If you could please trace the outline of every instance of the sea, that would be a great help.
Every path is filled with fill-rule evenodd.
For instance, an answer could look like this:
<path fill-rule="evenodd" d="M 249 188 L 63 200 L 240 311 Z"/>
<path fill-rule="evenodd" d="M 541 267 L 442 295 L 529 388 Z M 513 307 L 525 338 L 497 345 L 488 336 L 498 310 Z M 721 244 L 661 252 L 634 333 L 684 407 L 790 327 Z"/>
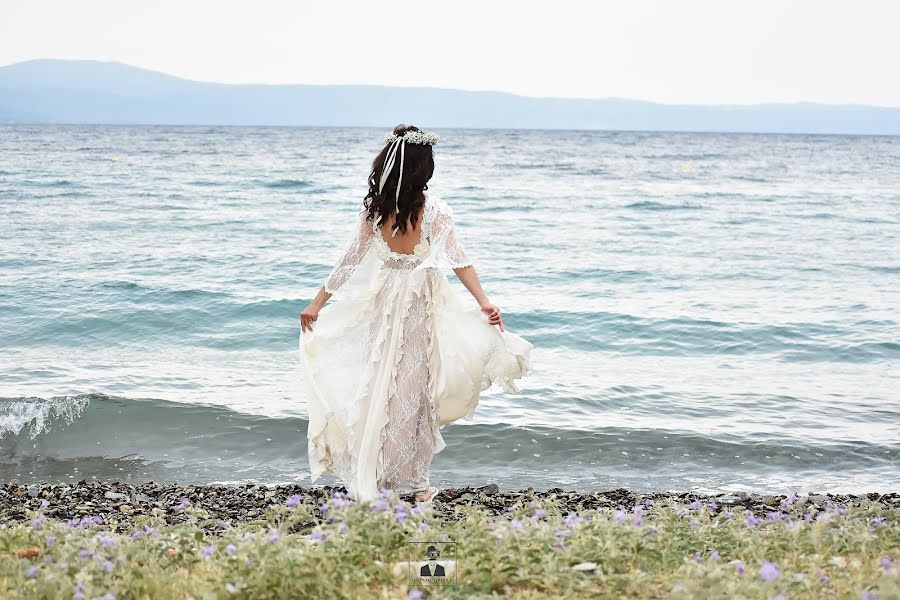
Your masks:
<path fill-rule="evenodd" d="M 445 426 L 446 447 L 432 462 L 431 481 L 444 488 L 496 484 L 502 489 L 606 490 L 785 493 L 862 493 L 900 490 L 900 137 L 869 136 L 441 129 L 430 193 L 444 198 L 454 211 L 458 231 L 488 294 L 504 313 L 506 328 L 533 343 L 533 372 L 521 380 L 521 395 L 493 388 L 483 393 L 474 419 Z M 386 128 L 2 125 L 0 134 L 0 481 L 25 483 L 97 480 L 127 482 L 310 484 L 298 315 L 320 287 L 347 242 Z M 447 275 L 460 295 L 468 295 L 451 270 Z M 340 483 L 326 476 L 315 485 Z"/>

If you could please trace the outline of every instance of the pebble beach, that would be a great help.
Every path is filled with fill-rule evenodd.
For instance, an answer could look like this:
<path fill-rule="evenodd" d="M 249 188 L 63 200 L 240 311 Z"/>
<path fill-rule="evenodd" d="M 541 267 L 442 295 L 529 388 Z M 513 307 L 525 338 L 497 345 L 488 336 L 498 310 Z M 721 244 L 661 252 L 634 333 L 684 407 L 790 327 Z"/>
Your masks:
<path fill-rule="evenodd" d="M 214 523 L 234 524 L 262 520 L 267 508 L 283 505 L 292 497 L 310 497 L 318 505 L 325 503 L 336 493 L 346 493 L 343 486 L 266 485 L 250 483 L 242 485 L 186 485 L 153 483 L 132 484 L 83 480 L 73 484 L 64 483 L 24 484 L 9 482 L 0 488 L 0 524 L 26 520 L 28 510 L 42 509 L 45 517 L 63 520 L 92 518 L 113 524 L 117 529 L 126 529 L 139 517 L 145 515 L 165 518 L 171 525 L 185 520 L 184 513 L 176 508 L 186 503 L 205 509 Z M 477 506 L 494 515 L 504 514 L 514 507 L 541 501 L 552 502 L 562 514 L 582 512 L 586 510 L 626 508 L 667 499 L 688 504 L 696 501 L 709 507 L 714 514 L 723 511 L 741 512 L 748 510 L 759 516 L 776 510 L 789 500 L 793 506 L 808 505 L 821 510 L 827 507 L 848 507 L 870 508 L 881 504 L 886 509 L 900 510 L 900 493 L 874 493 L 855 495 L 832 494 L 786 495 L 767 495 L 747 493 L 704 495 L 688 493 L 638 493 L 623 489 L 586 493 L 555 488 L 543 491 L 531 488 L 509 491 L 492 484 L 485 486 L 440 489 L 432 504 L 432 511 L 444 519 L 453 519 L 456 507 L 464 505 Z M 399 495 L 400 500 L 416 504 L 411 494 Z"/>

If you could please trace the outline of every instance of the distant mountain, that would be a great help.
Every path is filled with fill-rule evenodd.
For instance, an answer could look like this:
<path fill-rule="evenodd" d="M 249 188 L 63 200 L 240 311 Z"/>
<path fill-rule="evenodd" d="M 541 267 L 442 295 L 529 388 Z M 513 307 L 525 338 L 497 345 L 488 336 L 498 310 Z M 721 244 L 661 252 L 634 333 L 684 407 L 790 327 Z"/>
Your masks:
<path fill-rule="evenodd" d="M 900 108 L 810 103 L 702 106 L 698 105 L 669 105 L 622 99 L 577 99 L 528 97 L 507 93 L 416 87 L 391 87 L 371 85 L 243 85 L 197 82 L 119 63 L 91 61 L 35 60 L 0 67 L 0 123 L 205 124 L 332 126 L 383 126 L 404 122 L 430 127 L 577 129 L 879 134 L 900 135 Z"/>

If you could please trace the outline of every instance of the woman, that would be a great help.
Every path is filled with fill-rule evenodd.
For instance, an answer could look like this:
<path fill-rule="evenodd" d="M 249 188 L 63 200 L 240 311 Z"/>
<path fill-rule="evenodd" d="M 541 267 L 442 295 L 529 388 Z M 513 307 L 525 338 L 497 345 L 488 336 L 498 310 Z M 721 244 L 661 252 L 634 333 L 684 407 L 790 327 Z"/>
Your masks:
<path fill-rule="evenodd" d="M 481 392 L 495 382 L 510 392 L 519 392 L 514 380 L 528 373 L 531 343 L 505 330 L 500 309 L 486 296 L 473 266 L 457 237 L 450 208 L 440 198 L 424 194 L 434 169 L 433 149 L 438 135 L 401 124 L 386 136 L 384 147 L 374 160 L 369 180 L 369 191 L 358 214 L 356 233 L 313 301 L 301 312 L 301 354 L 304 360 L 309 414 L 309 456 L 312 482 L 328 471 L 341 477 L 351 495 L 360 501 L 375 499 L 382 487 L 401 493 L 416 492 L 416 501 L 429 503 L 438 490 L 428 482 L 432 456 L 446 447 L 439 429 L 458 418 L 472 419 Z M 441 267 L 451 267 L 477 302 L 477 307 L 466 306 L 450 285 Z M 324 305 L 334 294 L 335 302 Z"/>

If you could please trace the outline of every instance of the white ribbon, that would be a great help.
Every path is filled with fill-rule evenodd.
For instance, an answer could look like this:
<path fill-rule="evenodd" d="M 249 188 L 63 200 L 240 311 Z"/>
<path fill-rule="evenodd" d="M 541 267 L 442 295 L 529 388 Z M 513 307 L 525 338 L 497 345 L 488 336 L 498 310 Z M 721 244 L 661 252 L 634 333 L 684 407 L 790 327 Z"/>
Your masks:
<path fill-rule="evenodd" d="M 379 194 L 381 194 L 383 188 L 394 166 L 398 148 L 400 153 L 400 167 L 395 197 L 395 204 L 396 210 L 399 216 L 399 195 L 402 179 L 403 169 L 405 154 L 405 143 L 406 141 L 404 137 L 398 137 L 392 144 L 386 157 L 379 184 Z M 391 237 L 395 236 L 398 226 L 396 221 L 392 229 Z"/>

